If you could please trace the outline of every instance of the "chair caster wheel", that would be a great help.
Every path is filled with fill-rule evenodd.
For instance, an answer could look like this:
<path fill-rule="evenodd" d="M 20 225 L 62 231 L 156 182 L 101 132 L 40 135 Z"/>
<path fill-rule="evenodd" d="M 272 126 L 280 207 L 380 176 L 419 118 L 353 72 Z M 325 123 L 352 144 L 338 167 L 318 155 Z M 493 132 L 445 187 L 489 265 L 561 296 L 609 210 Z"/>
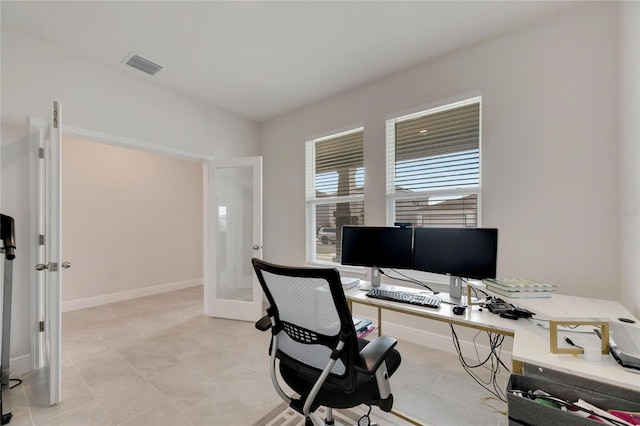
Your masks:
<path fill-rule="evenodd" d="M 358 426 L 370 426 L 370 420 L 369 416 L 362 416 L 358 421 Z"/>

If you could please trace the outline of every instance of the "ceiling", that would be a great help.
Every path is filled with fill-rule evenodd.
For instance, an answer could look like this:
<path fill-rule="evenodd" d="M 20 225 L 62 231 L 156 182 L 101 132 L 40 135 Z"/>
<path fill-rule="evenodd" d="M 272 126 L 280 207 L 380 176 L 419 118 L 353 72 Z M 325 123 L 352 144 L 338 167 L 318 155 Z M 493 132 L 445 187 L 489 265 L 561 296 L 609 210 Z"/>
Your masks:
<path fill-rule="evenodd" d="M 533 21 L 575 7 L 579 2 L 555 1 L 211 1 L 4 1 L 0 2 L 3 29 L 10 28 L 70 49 L 107 67 L 113 67 L 189 96 L 195 97 L 248 118 L 261 122 L 298 108 L 514 29 Z M 121 64 L 131 51 L 164 67 L 159 73 L 152 77 Z"/>

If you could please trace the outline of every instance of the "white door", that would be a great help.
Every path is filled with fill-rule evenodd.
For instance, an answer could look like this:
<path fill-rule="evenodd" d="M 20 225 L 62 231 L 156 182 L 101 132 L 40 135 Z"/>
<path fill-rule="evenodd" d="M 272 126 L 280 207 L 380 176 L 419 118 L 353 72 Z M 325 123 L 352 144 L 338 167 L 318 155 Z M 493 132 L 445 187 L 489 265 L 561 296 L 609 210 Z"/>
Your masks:
<path fill-rule="evenodd" d="M 226 160 L 213 160 L 208 163 L 208 205 L 206 209 L 208 234 L 205 246 L 205 283 L 204 294 L 205 314 L 210 316 L 249 321 L 256 321 L 264 314 L 262 306 L 262 292 L 251 264 L 251 257 L 262 257 L 262 157 L 250 157 Z"/>
<path fill-rule="evenodd" d="M 54 102 L 44 129 L 38 132 L 40 137 L 35 137 L 32 143 L 37 145 L 33 153 L 38 158 L 35 162 L 36 211 L 34 228 L 37 234 L 33 238 L 39 242 L 35 257 L 34 310 L 34 322 L 32 331 L 35 336 L 34 370 L 35 375 L 32 396 L 36 405 L 43 406 L 57 404 L 61 399 L 61 287 L 62 283 L 61 268 L 70 267 L 69 263 L 62 263 L 61 254 L 61 104 Z"/>

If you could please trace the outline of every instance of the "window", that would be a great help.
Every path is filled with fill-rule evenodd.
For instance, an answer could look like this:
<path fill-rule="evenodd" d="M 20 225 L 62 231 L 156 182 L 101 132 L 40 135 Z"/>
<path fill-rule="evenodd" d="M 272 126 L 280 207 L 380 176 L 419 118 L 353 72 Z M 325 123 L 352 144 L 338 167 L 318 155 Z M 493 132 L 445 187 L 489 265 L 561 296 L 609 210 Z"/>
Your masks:
<path fill-rule="evenodd" d="M 340 263 L 341 230 L 343 225 L 364 225 L 364 187 L 363 138 L 363 128 L 355 129 L 308 141 L 306 145 L 306 217 L 307 262 L 317 262 Z"/>
<path fill-rule="evenodd" d="M 480 183 L 480 127 L 481 99 L 479 97 L 387 120 L 387 216 L 389 226 L 395 222 L 409 222 L 415 227 L 479 227 Z"/>

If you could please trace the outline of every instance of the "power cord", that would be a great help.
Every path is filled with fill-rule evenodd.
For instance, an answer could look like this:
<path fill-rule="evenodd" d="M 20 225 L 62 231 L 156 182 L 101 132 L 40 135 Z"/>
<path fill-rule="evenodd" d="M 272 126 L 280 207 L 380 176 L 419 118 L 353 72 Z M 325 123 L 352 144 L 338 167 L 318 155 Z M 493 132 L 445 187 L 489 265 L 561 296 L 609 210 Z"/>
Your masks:
<path fill-rule="evenodd" d="M 565 337 L 564 339 L 566 343 L 567 343 L 571 346 L 583 349 L 583 347 L 576 344 L 568 337 Z"/>
<path fill-rule="evenodd" d="M 484 397 L 480 399 L 480 403 L 483 405 L 496 412 L 503 415 L 507 415 L 508 414 L 507 410 L 503 410 L 499 409 L 488 403 L 488 401 L 492 401 L 506 402 L 498 398 L 492 396 L 490 397 Z"/>
<path fill-rule="evenodd" d="M 370 415 L 372 408 L 369 404 L 368 406 L 368 412 L 358 419 L 358 426 L 369 426 L 371 423 L 370 419 Z"/>
<path fill-rule="evenodd" d="M 383 275 L 387 276 L 388 278 L 400 281 L 408 282 L 416 284 L 429 290 L 434 295 L 439 294 L 430 287 L 426 284 L 414 278 L 408 276 L 404 274 L 393 268 L 390 268 L 393 272 L 401 276 L 402 278 L 395 277 L 390 275 L 386 273 L 381 269 L 378 271 Z"/>
<path fill-rule="evenodd" d="M 508 373 L 510 369 L 500 360 L 501 346 L 506 336 L 495 333 L 485 332 L 489 340 L 489 347 L 490 351 L 486 358 L 482 360 L 478 351 L 478 347 L 475 339 L 484 332 L 479 332 L 474 336 L 473 341 L 477 359 L 477 362 L 472 364 L 467 361 L 463 354 L 458 337 L 452 324 L 450 324 L 454 346 L 458 355 L 459 361 L 467 373 L 481 386 L 499 400 L 506 403 L 506 395 L 502 388 L 498 382 L 498 375 L 503 367 Z M 473 370 L 480 367 L 490 371 L 489 378 L 484 380 Z"/>
<path fill-rule="evenodd" d="M 19 382 L 15 384 L 14 385 L 9 387 L 9 391 L 10 390 L 22 384 L 24 382 L 20 379 L 15 378 L 13 379 L 9 379 L 9 381 L 15 381 Z"/>
<path fill-rule="evenodd" d="M 471 288 L 476 298 L 479 299 L 478 294 L 479 292 L 483 294 L 485 298 L 489 298 L 490 296 L 490 294 L 479 288 L 473 285 L 471 285 Z M 465 284 L 469 285 L 469 281 L 466 279 L 462 278 L 462 280 Z"/>

